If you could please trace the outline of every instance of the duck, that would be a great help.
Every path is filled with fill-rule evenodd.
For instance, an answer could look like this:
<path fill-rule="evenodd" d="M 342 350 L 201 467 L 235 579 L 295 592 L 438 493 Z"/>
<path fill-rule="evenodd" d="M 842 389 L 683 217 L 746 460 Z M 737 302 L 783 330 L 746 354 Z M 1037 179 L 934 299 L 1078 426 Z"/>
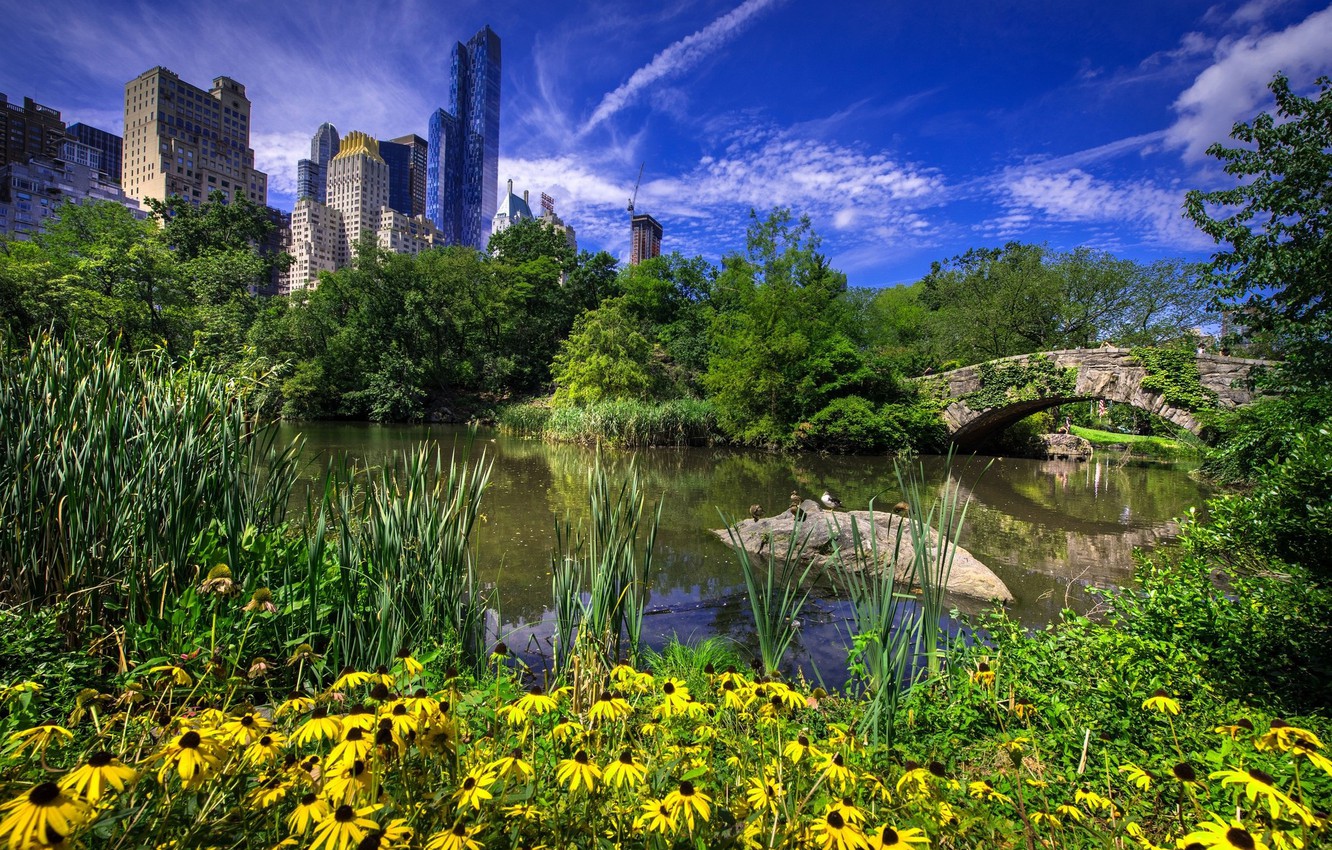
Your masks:
<path fill-rule="evenodd" d="M 750 515 L 755 523 L 757 523 L 762 515 L 762 508 L 760 504 L 754 504 L 750 506 L 749 511 Z"/>
<path fill-rule="evenodd" d="M 792 507 L 799 506 L 802 502 L 802 500 L 798 492 L 798 491 L 793 490 L 790 495 L 790 503 Z"/>
<path fill-rule="evenodd" d="M 837 509 L 842 507 L 842 503 L 840 499 L 833 495 L 826 489 L 821 500 L 823 505 L 830 509 Z"/>
<path fill-rule="evenodd" d="M 906 517 L 910 515 L 910 506 L 906 501 L 901 501 L 893 505 L 892 512 L 900 516 Z"/>

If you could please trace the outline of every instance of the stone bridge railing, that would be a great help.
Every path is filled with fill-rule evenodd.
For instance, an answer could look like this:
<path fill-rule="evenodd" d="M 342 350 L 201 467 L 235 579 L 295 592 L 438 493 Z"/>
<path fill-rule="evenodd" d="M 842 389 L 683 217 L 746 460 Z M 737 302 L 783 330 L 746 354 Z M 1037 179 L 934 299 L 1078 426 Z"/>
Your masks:
<path fill-rule="evenodd" d="M 1033 413 L 1062 404 L 1097 399 L 1127 404 L 1158 415 L 1194 433 L 1200 431 L 1200 424 L 1192 411 L 1169 404 L 1161 393 L 1142 387 L 1146 369 L 1132 358 L 1130 349 L 1106 346 L 1101 348 L 1060 350 L 1005 358 L 992 363 L 1010 362 L 1023 365 L 1038 357 L 1047 358 L 1061 369 L 1076 367 L 1078 377 L 1070 393 L 1017 401 L 980 410 L 971 409 L 963 398 L 982 389 L 980 364 L 919 378 L 942 387 L 954 401 L 945 408 L 943 416 L 954 442 L 961 446 L 977 443 Z M 1217 407 L 1224 409 L 1245 405 L 1253 399 L 1248 380 L 1255 368 L 1272 365 L 1269 361 L 1200 354 L 1195 358 L 1202 387 L 1215 394 Z"/>

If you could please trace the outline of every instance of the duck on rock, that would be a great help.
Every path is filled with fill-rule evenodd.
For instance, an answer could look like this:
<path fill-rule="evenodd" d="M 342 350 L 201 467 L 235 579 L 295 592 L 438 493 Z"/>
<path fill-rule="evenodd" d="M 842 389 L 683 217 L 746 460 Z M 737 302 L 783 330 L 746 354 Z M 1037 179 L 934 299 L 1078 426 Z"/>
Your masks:
<path fill-rule="evenodd" d="M 842 501 L 826 489 L 821 500 L 822 504 L 829 509 L 838 509 L 842 507 Z"/>

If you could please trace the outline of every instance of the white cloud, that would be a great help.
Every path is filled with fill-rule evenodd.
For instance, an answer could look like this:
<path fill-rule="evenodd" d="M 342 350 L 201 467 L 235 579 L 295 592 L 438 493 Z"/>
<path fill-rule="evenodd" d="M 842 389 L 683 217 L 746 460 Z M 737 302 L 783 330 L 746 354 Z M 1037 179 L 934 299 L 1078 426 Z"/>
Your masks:
<path fill-rule="evenodd" d="M 738 34 L 751 19 L 781 0 L 747 0 L 743 4 L 717 19 L 702 29 L 670 45 L 661 51 L 647 64 L 634 71 L 627 81 L 604 96 L 580 131 L 585 134 L 632 102 L 641 91 L 664 77 L 687 70 L 714 52 L 726 41 Z"/>
<path fill-rule="evenodd" d="M 1277 71 L 1285 73 L 1296 88 L 1302 88 L 1316 77 L 1332 69 L 1332 6 L 1280 32 L 1256 34 L 1220 41 L 1214 52 L 1215 60 L 1175 101 L 1174 108 L 1179 117 L 1166 133 L 1167 146 L 1183 149 L 1185 160 L 1196 161 L 1204 158 L 1206 149 L 1213 143 L 1226 140 L 1235 122 L 1252 118 L 1269 99 L 1265 88 Z"/>
<path fill-rule="evenodd" d="M 979 231 L 1003 238 L 1019 236 L 1030 231 L 1033 226 L 1067 223 L 1111 226 L 1136 232 L 1143 244 L 1177 250 L 1204 250 L 1213 243 L 1182 216 L 1184 193 L 1182 189 L 1163 187 L 1147 179 L 1112 181 L 1097 178 L 1080 169 L 1049 170 L 1037 166 L 1005 169 L 997 178 L 995 187 L 1004 215 L 977 227 Z"/>

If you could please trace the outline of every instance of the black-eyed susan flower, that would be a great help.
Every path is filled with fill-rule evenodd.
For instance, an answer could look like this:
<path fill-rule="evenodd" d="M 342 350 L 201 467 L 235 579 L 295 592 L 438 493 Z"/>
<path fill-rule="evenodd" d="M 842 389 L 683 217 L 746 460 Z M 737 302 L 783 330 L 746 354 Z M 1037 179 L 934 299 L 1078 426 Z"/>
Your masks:
<path fill-rule="evenodd" d="M 1086 787 L 1078 789 L 1075 793 L 1075 802 L 1085 806 L 1092 812 L 1112 812 L 1114 808 L 1113 801 Z"/>
<path fill-rule="evenodd" d="M 998 791 L 990 782 L 982 780 L 968 782 L 968 796 L 988 802 L 1000 802 L 1011 805 L 1012 798 Z"/>
<path fill-rule="evenodd" d="M 556 700 L 545 693 L 541 686 L 534 686 L 516 702 L 516 706 L 525 713 L 537 716 L 542 716 L 557 709 L 558 705 Z"/>
<path fill-rule="evenodd" d="M 1268 850 L 1267 846 L 1255 835 L 1245 828 L 1241 821 L 1235 820 L 1229 822 L 1218 820 L 1200 824 L 1198 829 L 1180 839 L 1180 847 L 1195 843 L 1204 848 L 1219 848 L 1219 850 Z"/>
<path fill-rule="evenodd" d="M 474 837 L 483 830 L 483 826 L 468 826 L 459 820 L 448 829 L 432 834 L 427 840 L 424 850 L 482 850 L 482 844 Z"/>
<path fill-rule="evenodd" d="M 313 698 L 293 692 L 289 697 L 277 706 L 273 713 L 274 718 L 278 719 L 303 714 L 314 708 L 316 702 Z"/>
<path fill-rule="evenodd" d="M 171 684 L 187 688 L 193 684 L 193 678 L 185 669 L 177 665 L 160 665 L 149 668 L 149 673 L 158 674 L 162 684 L 167 685 Z"/>
<path fill-rule="evenodd" d="M 361 704 L 352 706 L 348 712 L 342 719 L 343 730 L 344 736 L 352 727 L 359 728 L 366 733 L 371 733 L 378 727 L 378 713 Z"/>
<path fill-rule="evenodd" d="M 221 725 L 220 732 L 224 742 L 245 746 L 253 743 L 266 734 L 273 726 L 272 722 L 262 715 L 256 712 L 247 712 L 235 718 L 228 719 Z"/>
<path fill-rule="evenodd" d="M 67 729 L 54 723 L 45 723 L 11 733 L 7 739 L 7 745 L 14 747 L 12 754 L 16 756 L 28 751 L 40 754 L 44 753 L 50 746 L 71 741 L 74 735 Z"/>
<path fill-rule="evenodd" d="M 721 682 L 720 687 L 722 698 L 722 708 L 739 712 L 743 711 L 753 699 L 753 692 L 749 689 L 742 689 L 732 680 L 727 679 Z"/>
<path fill-rule="evenodd" d="M 459 807 L 470 807 L 476 810 L 480 809 L 486 800 L 493 799 L 493 795 L 489 789 L 497 782 L 497 775 L 485 768 L 471 770 L 463 779 L 453 796 Z"/>
<path fill-rule="evenodd" d="M 516 748 L 511 751 L 509 755 L 496 760 L 487 765 L 486 770 L 494 773 L 501 779 L 508 780 L 527 781 L 533 777 L 534 773 L 532 765 L 523 758 L 523 752 Z"/>
<path fill-rule="evenodd" d="M 1037 708 L 1031 700 L 1024 698 L 1019 698 L 1014 701 L 1012 711 L 1021 720 L 1025 721 L 1034 717 L 1037 712 Z"/>
<path fill-rule="evenodd" d="M 327 740 L 336 740 L 342 735 L 342 722 L 338 717 L 330 716 L 325 706 L 320 705 L 313 709 L 310 717 L 297 728 L 294 738 L 295 743 L 301 747 Z"/>
<path fill-rule="evenodd" d="M 1125 773 L 1130 784 L 1141 790 L 1149 790 L 1154 782 L 1154 777 L 1150 772 L 1134 764 L 1130 763 L 1119 768 L 1120 772 Z"/>
<path fill-rule="evenodd" d="M 1278 819 L 1283 808 L 1310 826 L 1314 823 L 1311 813 L 1303 806 L 1293 800 L 1276 786 L 1274 778 L 1263 770 L 1256 768 L 1217 771 L 1209 775 L 1211 779 L 1221 778 L 1223 785 L 1240 785 L 1246 797 L 1252 802 L 1261 796 L 1267 802 L 1270 816 L 1274 820 Z"/>
<path fill-rule="evenodd" d="M 858 807 L 852 797 L 845 796 L 835 799 L 829 803 L 828 810 L 837 812 L 846 822 L 858 825 L 864 824 L 866 819 L 865 813 Z"/>
<path fill-rule="evenodd" d="M 983 661 L 978 663 L 976 670 L 972 672 L 971 677 L 972 682 L 984 688 L 988 688 L 993 687 L 996 675 L 990 665 Z"/>
<path fill-rule="evenodd" d="M 305 663 L 312 663 L 320 658 L 309 643 L 301 643 L 294 649 L 287 662 L 290 666 Z"/>
<path fill-rule="evenodd" d="M 71 836 L 87 823 L 93 812 L 91 806 L 64 790 L 55 782 L 42 782 L 0 807 L 0 837 L 10 849 L 46 846 L 48 837 L 54 835 L 64 838 Z"/>
<path fill-rule="evenodd" d="M 373 677 L 370 673 L 356 670 L 350 667 L 344 669 L 335 680 L 331 687 L 331 691 L 344 691 L 352 688 L 359 687 L 371 681 Z"/>
<path fill-rule="evenodd" d="M 745 788 L 746 799 L 752 811 L 760 811 L 769 814 L 775 813 L 784 792 L 782 785 L 771 776 L 766 774 L 761 776 L 755 776 L 748 779 Z"/>
<path fill-rule="evenodd" d="M 247 797 L 248 804 L 254 808 L 268 808 L 285 798 L 292 785 L 280 775 L 263 778 Z"/>
<path fill-rule="evenodd" d="M 381 726 L 384 719 L 388 719 L 391 723 L 394 735 L 401 741 L 406 741 L 416 734 L 420 726 L 420 720 L 409 708 L 405 701 L 398 701 L 387 707 L 385 715 L 381 719 Z"/>
<path fill-rule="evenodd" d="M 1143 709 L 1158 711 L 1165 714 L 1176 715 L 1180 714 L 1180 706 L 1177 700 L 1173 699 L 1164 689 L 1158 689 L 1142 703 Z"/>
<path fill-rule="evenodd" d="M 889 850 L 893 848 L 909 848 L 915 845 L 928 846 L 929 840 L 923 831 L 918 828 L 897 829 L 887 824 L 867 836 L 869 850 Z"/>
<path fill-rule="evenodd" d="M 329 772 L 325 776 L 323 791 L 325 797 L 335 804 L 350 804 L 359 799 L 366 799 L 373 788 L 374 774 L 365 761 L 358 759 L 348 764 L 337 766 L 330 766 Z"/>
<path fill-rule="evenodd" d="M 59 783 L 61 788 L 78 795 L 83 799 L 91 803 L 97 803 L 111 788 L 121 793 L 137 776 L 137 772 L 124 764 L 111 753 L 100 751 L 91 754 L 84 763 L 61 779 Z"/>
<path fill-rule="evenodd" d="M 682 780 L 675 790 L 668 793 L 663 802 L 678 820 L 682 815 L 684 822 L 690 831 L 694 830 L 696 814 L 701 821 L 708 821 L 711 813 L 711 798 L 687 780 Z"/>
<path fill-rule="evenodd" d="M 589 793 L 594 789 L 596 781 L 601 778 L 602 771 L 589 757 L 585 750 L 580 749 L 570 758 L 562 760 L 557 764 L 556 777 L 558 782 L 569 785 L 570 791 L 576 791 L 580 786 L 584 786 Z"/>
<path fill-rule="evenodd" d="M 594 723 L 613 723 L 628 718 L 633 711 L 628 701 L 610 691 L 603 691 L 594 702 L 589 712 L 588 719 Z"/>
<path fill-rule="evenodd" d="M 333 749 L 330 753 L 327 760 L 331 766 L 339 766 L 349 764 L 357 760 L 366 760 L 373 745 L 373 739 L 358 726 L 354 726 L 346 730 L 342 739 Z"/>
<path fill-rule="evenodd" d="M 1200 788 L 1205 787 L 1205 783 L 1200 779 L 1194 767 L 1189 762 L 1180 762 L 1171 767 L 1171 777 L 1178 782 L 1182 784 L 1194 786 Z"/>
<path fill-rule="evenodd" d="M 1246 718 L 1242 718 L 1230 724 L 1225 724 L 1215 727 L 1214 732 L 1218 734 L 1225 734 L 1233 740 L 1237 740 L 1240 735 L 1246 733 L 1250 734 L 1254 732 L 1254 727 L 1251 721 Z"/>
<path fill-rule="evenodd" d="M 665 718 L 687 713 L 690 706 L 690 694 L 686 684 L 674 678 L 667 678 L 661 685 L 662 702 L 653 711 L 658 717 Z"/>
<path fill-rule="evenodd" d="M 381 826 L 369 816 L 381 808 L 377 805 L 368 806 L 358 809 L 343 803 L 315 824 L 310 850 L 347 850 L 354 847 L 372 831 L 377 831 Z"/>
<path fill-rule="evenodd" d="M 1255 740 L 1255 747 L 1260 750 L 1276 750 L 1289 751 L 1293 746 L 1302 745 L 1307 748 L 1322 749 L 1322 743 L 1312 731 L 1291 725 L 1279 718 L 1271 720 L 1270 729 Z"/>
<path fill-rule="evenodd" d="M 318 822 L 331 813 L 330 806 L 324 799 L 313 793 L 308 793 L 299 800 L 296 807 L 286 818 L 287 827 L 293 834 L 304 835 Z"/>
<path fill-rule="evenodd" d="M 804 758 L 816 758 L 821 755 L 820 751 L 813 745 L 806 734 L 802 732 L 793 740 L 787 743 L 783 749 L 783 755 L 793 763 L 798 764 Z"/>
<path fill-rule="evenodd" d="M 632 751 L 628 749 L 624 749 L 618 758 L 609 763 L 604 770 L 604 779 L 607 784 L 617 788 L 628 786 L 632 787 L 642 784 L 645 778 L 646 770 L 645 766 L 635 760 Z"/>
<path fill-rule="evenodd" d="M 582 737 L 586 731 L 584 726 L 579 722 L 570 720 L 557 724 L 552 731 L 554 739 L 562 742 L 571 741 Z"/>
<path fill-rule="evenodd" d="M 819 772 L 825 776 L 830 787 L 838 789 L 844 788 L 852 782 L 854 778 L 853 772 L 848 766 L 844 755 L 840 752 L 830 752 L 824 756 L 818 767 Z"/>
<path fill-rule="evenodd" d="M 184 788 L 193 788 L 203 782 L 219 765 L 225 751 L 220 742 L 210 734 L 191 729 L 174 737 L 163 747 L 150 757 L 149 761 L 161 759 L 163 763 L 158 773 L 158 781 L 164 783 L 168 775 L 174 770 L 178 775 Z"/>
<path fill-rule="evenodd" d="M 409 649 L 404 648 L 399 651 L 395 657 L 395 665 L 401 667 L 405 674 L 409 677 L 413 677 L 419 675 L 425 669 L 423 664 L 413 657 Z"/>
<path fill-rule="evenodd" d="M 635 820 L 635 827 L 651 833 L 655 833 L 665 836 L 673 835 L 678 830 L 678 823 L 675 812 L 662 800 L 652 799 L 641 804 L 641 812 Z"/>
<path fill-rule="evenodd" d="M 856 825 L 846 820 L 839 811 L 830 808 L 814 823 L 813 830 L 818 845 L 826 850 L 862 850 L 868 846 L 865 836 Z"/>

